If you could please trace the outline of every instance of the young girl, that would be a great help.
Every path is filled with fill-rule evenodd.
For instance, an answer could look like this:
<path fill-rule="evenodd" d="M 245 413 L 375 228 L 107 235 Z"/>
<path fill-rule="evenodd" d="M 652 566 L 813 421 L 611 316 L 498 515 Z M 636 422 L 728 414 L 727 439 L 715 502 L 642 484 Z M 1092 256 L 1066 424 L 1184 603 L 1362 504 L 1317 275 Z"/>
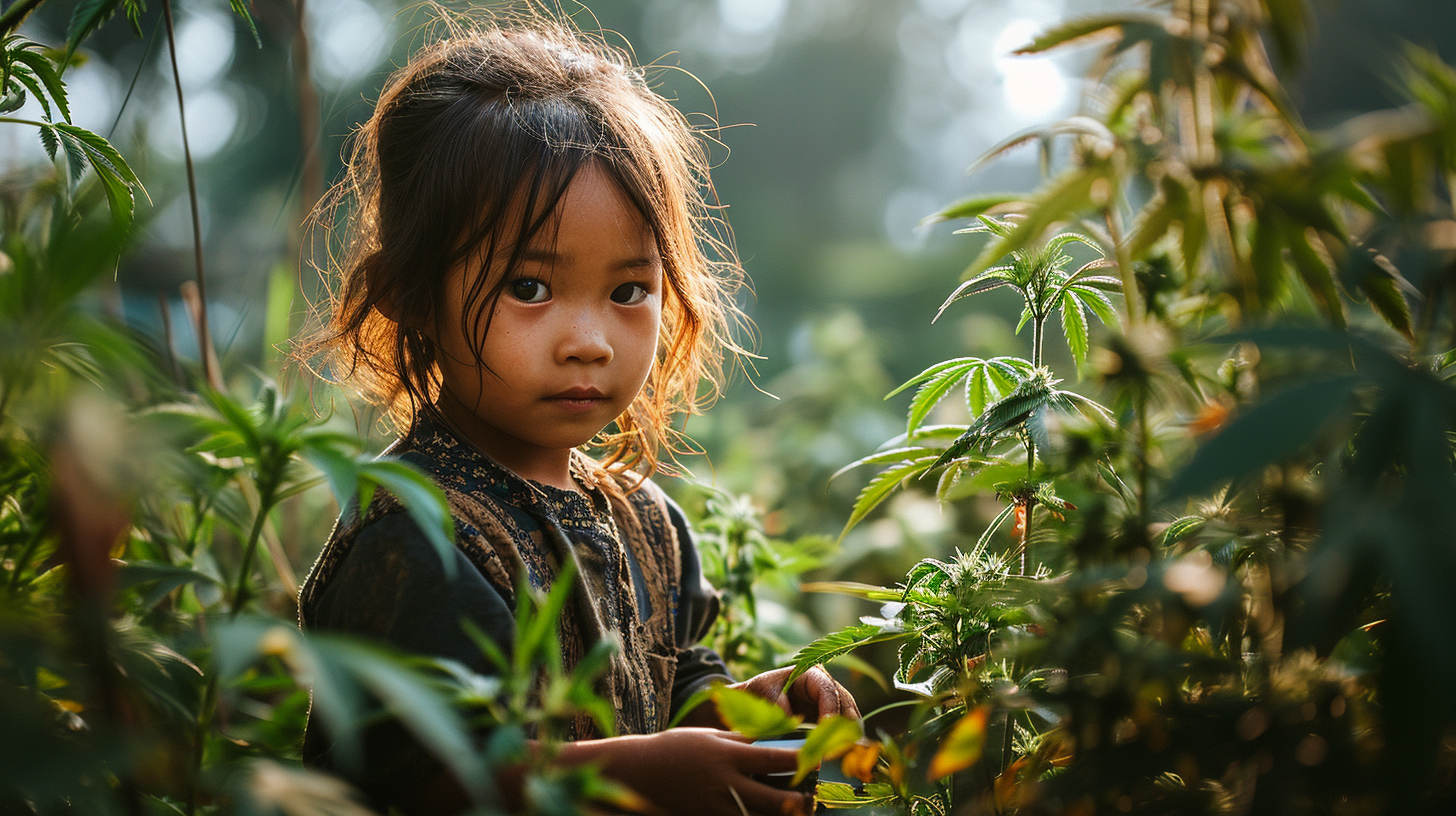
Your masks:
<path fill-rule="evenodd" d="M 673 444 L 671 420 L 700 407 L 699 382 L 717 384 L 734 310 L 729 295 L 740 270 L 725 244 L 713 238 L 704 150 L 682 116 L 654 92 L 624 54 L 555 21 L 532 18 L 455 34 L 423 50 L 388 80 L 371 120 L 359 132 L 343 193 L 351 207 L 340 286 L 322 344 L 333 370 L 349 376 L 408 432 L 389 450 L 429 472 L 449 498 L 457 539 L 454 578 L 396 500 L 380 491 L 365 509 L 346 509 L 300 593 L 303 626 L 372 636 L 413 652 L 451 658 L 483 672 L 492 670 L 460 625 L 466 619 L 510 651 L 517 578 L 544 589 L 567 564 L 576 565 L 578 587 L 559 628 L 568 669 L 603 637 L 619 642 L 600 690 L 616 711 L 616 736 L 605 738 L 586 717 L 576 722 L 560 762 L 594 762 L 669 814 L 758 813 L 809 812 L 810 800 L 750 778 L 795 768 L 793 751 L 752 746 L 715 727 L 664 728 L 682 702 L 710 683 L 731 683 L 720 657 L 697 643 L 718 614 L 681 511 L 649 480 L 659 449 Z M 366 734 L 364 770 L 350 777 L 379 804 L 416 812 L 451 812 L 467 805 L 450 776 L 397 728 L 379 727 Z M 738 684 L 808 718 L 858 713 L 850 696 L 822 671 L 810 672 L 785 690 L 786 668 Z M 327 736 L 311 721 L 304 758 L 334 768 Z M 698 709 L 694 724 L 716 726 L 716 713 Z M 606 451 L 600 462 L 579 451 L 589 442 Z"/>

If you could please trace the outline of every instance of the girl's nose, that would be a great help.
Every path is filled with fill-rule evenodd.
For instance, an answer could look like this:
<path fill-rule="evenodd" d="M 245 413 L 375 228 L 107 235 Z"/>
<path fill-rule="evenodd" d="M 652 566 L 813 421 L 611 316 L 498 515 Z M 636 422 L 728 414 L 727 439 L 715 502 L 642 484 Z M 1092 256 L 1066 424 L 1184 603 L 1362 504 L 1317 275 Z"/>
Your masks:
<path fill-rule="evenodd" d="M 569 321 L 557 347 L 557 356 L 558 362 L 604 363 L 612 361 L 613 352 L 604 319 L 586 310 L 576 315 Z"/>

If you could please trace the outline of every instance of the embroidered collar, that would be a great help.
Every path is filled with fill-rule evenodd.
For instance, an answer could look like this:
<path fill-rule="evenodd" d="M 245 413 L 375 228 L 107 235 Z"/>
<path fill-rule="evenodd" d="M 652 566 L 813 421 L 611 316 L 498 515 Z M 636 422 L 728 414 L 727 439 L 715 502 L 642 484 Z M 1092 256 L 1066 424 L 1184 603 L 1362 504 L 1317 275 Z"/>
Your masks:
<path fill-rule="evenodd" d="M 449 423 L 422 413 L 407 436 L 388 452 L 400 455 L 416 452 L 422 454 L 432 477 L 442 486 L 462 491 L 485 490 L 513 505 L 551 519 L 567 529 L 598 531 L 616 538 L 616 528 L 605 489 L 611 479 L 594 460 L 579 450 L 572 450 L 569 464 L 571 477 L 581 490 L 568 490 L 521 477 L 486 454 Z"/>

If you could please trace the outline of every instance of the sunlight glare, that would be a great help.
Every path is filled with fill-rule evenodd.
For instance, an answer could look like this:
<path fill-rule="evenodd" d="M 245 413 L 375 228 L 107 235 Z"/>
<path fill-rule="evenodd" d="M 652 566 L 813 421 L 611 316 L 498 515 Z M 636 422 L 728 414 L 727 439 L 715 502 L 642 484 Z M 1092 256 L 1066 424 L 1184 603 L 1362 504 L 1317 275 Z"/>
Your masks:
<path fill-rule="evenodd" d="M 189 90 L 204 87 L 224 74 L 233 61 L 236 41 L 235 23 L 229 11 L 217 9 L 191 11 L 179 23 L 176 30 L 176 59 L 184 88 Z M 163 54 L 157 58 L 156 69 L 169 83 L 172 79 L 171 63 Z"/>
<path fill-rule="evenodd" d="M 1068 89 L 1067 80 L 1058 67 L 1045 57 L 1025 57 L 1012 55 L 1013 51 L 1028 44 L 1043 27 L 1029 19 L 1022 18 L 1011 21 L 996 37 L 992 49 L 996 57 L 996 66 L 1002 77 L 1003 91 L 1008 107 L 1020 117 L 1028 119 L 1042 119 L 1054 113 L 1064 102 Z"/>
<path fill-rule="evenodd" d="M 755 34 L 767 32 L 777 26 L 787 10 L 787 0 L 718 0 L 718 10 L 720 18 L 727 27 L 737 32 L 745 34 Z"/>

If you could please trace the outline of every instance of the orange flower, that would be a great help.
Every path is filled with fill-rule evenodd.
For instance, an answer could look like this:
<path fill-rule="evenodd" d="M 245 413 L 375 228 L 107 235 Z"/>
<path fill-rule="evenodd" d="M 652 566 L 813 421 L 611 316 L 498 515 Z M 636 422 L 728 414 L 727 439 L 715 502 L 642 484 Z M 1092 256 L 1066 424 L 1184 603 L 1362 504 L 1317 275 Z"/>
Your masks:
<path fill-rule="evenodd" d="M 1226 424 L 1231 414 L 1231 409 L 1227 402 L 1220 400 L 1204 404 L 1187 426 L 1191 434 L 1195 436 L 1201 436 L 1218 430 Z"/>
<path fill-rule="evenodd" d="M 845 775 L 867 783 L 871 781 L 873 771 L 881 753 L 881 743 L 870 741 L 860 741 L 851 747 L 841 760 L 841 769 Z"/>
<path fill-rule="evenodd" d="M 1019 502 L 1015 508 L 1012 532 L 1013 538 L 1019 539 L 1023 537 L 1026 531 L 1027 511 L 1027 506 Z"/>

